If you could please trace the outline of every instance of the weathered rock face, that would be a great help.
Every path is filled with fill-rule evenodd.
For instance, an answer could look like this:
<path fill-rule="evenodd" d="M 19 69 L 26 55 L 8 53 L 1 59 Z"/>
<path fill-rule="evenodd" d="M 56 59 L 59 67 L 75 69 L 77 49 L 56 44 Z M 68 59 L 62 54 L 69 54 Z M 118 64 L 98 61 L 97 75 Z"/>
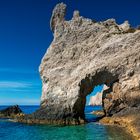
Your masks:
<path fill-rule="evenodd" d="M 66 5 L 62 3 L 56 6 L 53 12 L 50 25 L 54 35 L 54 38 L 51 44 L 43 58 L 40 67 L 40 73 L 42 80 L 43 87 L 42 88 L 41 109 L 37 111 L 34 115 L 38 119 L 55 120 L 55 122 L 59 120 L 66 124 L 77 123 L 81 123 L 85 120 L 84 109 L 86 101 L 86 96 L 91 93 L 94 87 L 100 84 L 105 84 L 111 88 L 104 91 L 103 96 L 103 105 L 106 115 L 112 115 L 117 113 L 124 109 L 131 107 L 140 107 L 140 30 L 136 30 L 131 28 L 128 22 L 118 25 L 113 18 L 102 22 L 95 22 L 90 19 L 84 18 L 80 16 L 78 11 L 75 11 L 71 20 L 67 21 L 66 22 L 65 18 Z"/>

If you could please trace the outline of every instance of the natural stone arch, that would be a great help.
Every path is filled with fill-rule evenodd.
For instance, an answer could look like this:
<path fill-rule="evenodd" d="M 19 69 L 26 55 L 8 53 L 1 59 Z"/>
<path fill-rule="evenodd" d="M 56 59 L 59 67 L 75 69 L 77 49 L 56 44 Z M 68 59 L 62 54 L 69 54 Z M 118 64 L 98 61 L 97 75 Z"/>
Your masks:
<path fill-rule="evenodd" d="M 104 94 L 103 96 L 107 96 L 105 94 L 108 93 L 110 93 L 112 91 L 112 87 L 115 82 L 118 82 L 118 74 L 115 74 L 110 72 L 106 69 L 99 71 L 97 71 L 94 75 L 90 74 L 86 75 L 85 79 L 82 79 L 80 83 L 79 84 L 80 89 L 78 98 L 73 107 L 73 110 L 77 116 L 78 117 L 83 118 L 81 119 L 85 120 L 84 107 L 85 109 L 86 101 L 86 96 L 90 94 L 93 90 L 95 86 L 104 84 L 108 86 L 109 87 L 108 92 L 104 92 Z M 104 103 L 103 104 L 104 106 Z"/>
<path fill-rule="evenodd" d="M 131 111 L 136 112 L 140 111 L 140 30 L 132 30 L 128 22 L 124 22 L 122 25 L 118 25 L 114 19 L 110 19 L 100 22 L 92 22 L 94 21 L 80 16 L 79 12 L 75 12 L 73 18 L 67 22 L 65 19 L 66 5 L 62 3 L 56 6 L 52 14 L 51 23 L 51 28 L 53 32 L 54 38 L 50 46 L 42 59 L 39 70 L 42 81 L 42 93 L 40 109 L 30 115 L 25 115 L 20 121 L 31 123 L 45 123 L 68 124 L 77 124 L 84 123 L 85 119 L 83 111 L 85 103 L 85 96 L 89 94 L 96 85 L 103 83 L 111 87 L 108 90 L 104 91 L 103 104 L 106 116 L 109 116 L 119 114 L 126 114 Z M 106 96 L 106 94 L 110 95 L 112 96 Z"/>

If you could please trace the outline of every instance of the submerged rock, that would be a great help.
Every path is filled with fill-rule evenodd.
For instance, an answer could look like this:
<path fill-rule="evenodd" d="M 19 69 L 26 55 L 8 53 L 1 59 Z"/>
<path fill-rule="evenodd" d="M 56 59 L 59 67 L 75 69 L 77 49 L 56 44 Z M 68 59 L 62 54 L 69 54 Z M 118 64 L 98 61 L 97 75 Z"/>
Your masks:
<path fill-rule="evenodd" d="M 6 108 L 2 110 L 0 110 L 0 118 L 14 118 L 18 115 L 23 113 L 21 109 L 20 109 L 18 105 L 14 105 L 16 106 L 11 106 Z"/>
<path fill-rule="evenodd" d="M 95 116 L 101 117 L 105 115 L 103 110 L 96 110 L 98 111 L 93 111 L 92 114 L 97 115 Z"/>
<path fill-rule="evenodd" d="M 110 88 L 103 91 L 103 98 L 102 102 L 104 110 L 106 116 L 111 116 L 116 114 L 120 112 L 125 115 L 124 109 L 127 110 L 134 107 L 136 108 L 140 107 L 140 30 L 134 30 L 132 31 L 130 26 L 127 21 L 123 25 L 118 25 L 114 19 L 109 19 L 105 21 L 99 22 L 94 22 L 93 20 L 85 18 L 81 16 L 78 11 L 74 12 L 74 16 L 70 21 L 65 21 L 66 5 L 62 3 L 57 5 L 54 9 L 51 20 L 51 28 L 53 32 L 54 38 L 42 60 L 41 64 L 39 69 L 42 81 L 42 90 L 41 105 L 40 109 L 31 115 L 25 117 L 25 122 L 57 123 L 68 124 L 79 124 L 85 122 L 85 116 L 84 111 L 86 100 L 86 96 L 91 93 L 94 87 L 98 85 L 105 84 Z"/>

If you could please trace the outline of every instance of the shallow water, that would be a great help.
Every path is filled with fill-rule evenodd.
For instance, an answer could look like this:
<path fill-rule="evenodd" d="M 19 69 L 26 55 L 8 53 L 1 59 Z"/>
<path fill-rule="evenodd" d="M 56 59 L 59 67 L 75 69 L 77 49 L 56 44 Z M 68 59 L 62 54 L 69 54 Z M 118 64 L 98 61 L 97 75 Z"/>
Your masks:
<path fill-rule="evenodd" d="M 121 128 L 116 127 L 112 126 L 107 126 L 101 125 L 97 123 L 93 122 L 84 125 L 74 126 L 65 126 L 61 127 L 49 125 L 30 125 L 19 123 L 10 122 L 5 119 L 1 119 L 0 122 L 0 140 L 132 140 L 132 137 L 129 135 Z M 23 111 L 27 113 L 32 112 L 39 107 L 36 106 L 32 107 L 33 106 L 25 106 L 27 107 L 22 106 Z M 91 116 L 93 115 L 89 114 L 93 108 L 87 107 L 86 110 L 85 109 L 87 120 L 88 118 L 88 117 L 92 118 Z M 95 117 L 95 116 L 93 116 L 93 119 L 94 121 Z M 97 107 L 96 110 L 98 110 Z"/>

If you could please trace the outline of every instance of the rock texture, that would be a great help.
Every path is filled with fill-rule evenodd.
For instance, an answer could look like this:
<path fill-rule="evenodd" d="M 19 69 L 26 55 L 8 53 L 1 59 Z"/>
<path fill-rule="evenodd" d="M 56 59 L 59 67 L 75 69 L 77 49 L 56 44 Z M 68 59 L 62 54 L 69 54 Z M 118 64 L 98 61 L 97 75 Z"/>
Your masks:
<path fill-rule="evenodd" d="M 104 90 L 103 95 L 103 105 L 106 116 L 110 116 L 115 115 L 119 113 L 123 115 L 127 113 L 131 109 L 137 110 L 137 113 L 140 113 L 140 43 L 140 30 L 131 28 L 127 21 L 120 25 L 118 25 L 114 19 L 109 19 L 105 21 L 100 22 L 96 22 L 93 20 L 85 18 L 80 15 L 78 11 L 74 11 L 73 17 L 70 21 L 65 20 L 66 4 L 61 3 L 56 6 L 52 14 L 51 23 L 50 23 L 54 38 L 42 60 L 41 64 L 39 69 L 42 81 L 42 90 L 41 105 L 40 109 L 33 114 L 31 118 L 49 123 L 55 123 L 57 122 L 65 124 L 77 124 L 84 123 L 85 121 L 84 109 L 86 101 L 86 96 L 91 93 L 94 87 L 100 84 L 105 84 L 111 88 Z"/>

